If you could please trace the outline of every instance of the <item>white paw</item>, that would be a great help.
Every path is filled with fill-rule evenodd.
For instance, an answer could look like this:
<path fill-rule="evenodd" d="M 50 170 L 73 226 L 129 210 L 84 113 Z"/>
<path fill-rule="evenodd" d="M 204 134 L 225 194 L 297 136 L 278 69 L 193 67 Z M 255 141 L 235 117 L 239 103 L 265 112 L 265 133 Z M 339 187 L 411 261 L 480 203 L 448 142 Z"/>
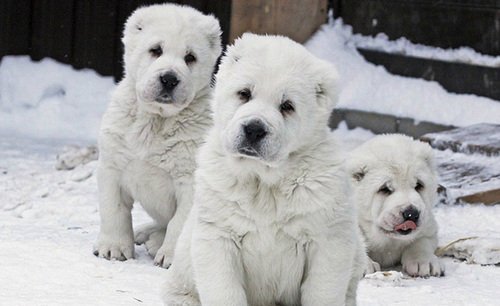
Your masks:
<path fill-rule="evenodd" d="M 364 275 L 372 274 L 381 270 L 380 264 L 368 258 L 366 266 L 365 265 Z"/>
<path fill-rule="evenodd" d="M 106 236 L 100 236 L 94 246 L 93 251 L 94 255 L 100 257 L 110 260 L 110 259 L 114 259 L 122 261 L 134 258 L 134 243 L 133 239 L 127 239 L 119 238 L 121 239 L 116 239 Z"/>
<path fill-rule="evenodd" d="M 155 261 L 155 265 L 165 268 L 169 268 L 172 262 L 174 251 L 173 247 L 170 245 L 163 245 L 157 252 L 155 257 L 154 260 Z"/>
<path fill-rule="evenodd" d="M 416 277 L 423 277 L 427 278 L 431 276 L 435 276 L 437 277 L 444 276 L 445 272 L 444 266 L 442 263 L 435 255 L 431 254 L 430 256 L 426 257 L 408 259 L 402 262 L 403 272 L 407 273 L 409 276 Z"/>
<path fill-rule="evenodd" d="M 160 249 L 163 244 L 165 238 L 165 234 L 166 230 L 165 229 L 161 229 L 153 232 L 150 234 L 145 243 L 144 243 L 149 254 L 153 257 L 155 257 L 159 249 Z"/>
<path fill-rule="evenodd" d="M 134 236 L 134 240 L 137 245 L 140 245 L 146 243 L 150 238 L 151 234 L 160 230 L 161 230 L 155 223 L 151 223 L 141 226 L 134 230 L 135 235 Z M 162 230 L 165 231 L 165 229 Z"/>

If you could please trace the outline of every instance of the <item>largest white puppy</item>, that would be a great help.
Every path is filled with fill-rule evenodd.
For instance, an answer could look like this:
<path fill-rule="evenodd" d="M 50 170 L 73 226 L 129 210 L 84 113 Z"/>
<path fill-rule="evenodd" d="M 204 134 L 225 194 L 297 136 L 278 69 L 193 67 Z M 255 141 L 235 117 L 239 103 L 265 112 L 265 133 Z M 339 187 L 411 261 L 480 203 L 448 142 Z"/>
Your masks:
<path fill-rule="evenodd" d="M 156 5 L 136 10 L 127 21 L 124 32 L 125 53 L 124 58 L 126 75 L 113 94 L 111 102 L 103 118 L 99 139 L 100 153 L 98 171 L 101 225 L 100 233 L 94 248 L 94 254 L 110 259 L 114 258 L 122 260 L 132 258 L 134 254 L 134 239 L 131 216 L 131 211 L 134 200 L 139 202 L 157 223 L 139 235 L 139 242 L 146 242 L 149 251 L 155 258 L 156 263 L 167 267 L 170 263 L 178 236 L 192 205 L 193 185 L 193 175 L 195 168 L 195 153 L 211 124 L 209 105 L 211 75 L 217 59 L 221 52 L 220 29 L 218 21 L 214 17 L 204 15 L 192 8 L 174 5 Z"/>
<path fill-rule="evenodd" d="M 437 225 L 431 209 L 435 202 L 437 189 L 437 175 L 433 152 L 429 145 L 415 140 L 408 136 L 395 134 L 377 136 L 355 149 L 348 163 L 348 168 L 352 176 L 355 194 L 355 201 L 358 206 L 359 224 L 367 242 L 368 254 L 372 260 L 369 264 L 367 269 L 368 273 L 395 265 L 402 264 L 403 271 L 412 276 L 439 276 L 444 274 L 444 267 L 433 253 L 437 246 Z"/>
<path fill-rule="evenodd" d="M 214 107 L 214 127 L 199 153 L 199 167 L 196 173 L 195 204 L 180 238 L 172 266 L 168 272 L 165 299 L 167 305 L 266 305 L 352 305 L 356 303 L 356 288 L 363 269 L 363 250 L 358 232 L 355 211 L 348 199 L 348 178 L 341 165 L 338 145 L 327 127 L 327 121 L 336 100 L 337 90 L 337 74 L 331 65 L 314 57 L 302 46 L 284 37 L 245 34 L 230 47 L 221 64 L 216 83 Z"/>

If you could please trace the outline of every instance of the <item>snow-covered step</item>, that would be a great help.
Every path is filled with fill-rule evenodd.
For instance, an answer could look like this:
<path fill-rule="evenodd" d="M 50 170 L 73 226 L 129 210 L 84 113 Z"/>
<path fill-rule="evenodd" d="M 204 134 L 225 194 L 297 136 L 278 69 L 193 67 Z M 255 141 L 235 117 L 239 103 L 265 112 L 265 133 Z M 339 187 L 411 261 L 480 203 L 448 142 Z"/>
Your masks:
<path fill-rule="evenodd" d="M 484 0 L 452 0 L 446 1 L 414 0 L 410 1 L 400 0 L 341 0 L 333 2 L 335 17 L 341 17 L 345 23 L 351 26 L 354 33 L 360 34 L 352 40 L 357 49 L 368 61 L 386 68 L 390 73 L 409 77 L 419 78 L 440 83 L 448 92 L 473 94 L 486 97 L 500 101 L 500 72 L 498 64 L 498 57 L 500 49 L 500 28 L 497 24 L 500 1 Z M 371 36 L 371 39 L 365 39 L 366 36 Z"/>
<path fill-rule="evenodd" d="M 450 204 L 460 203 L 463 202 L 472 204 L 481 203 L 488 205 L 493 204 L 500 204 L 500 157 L 496 156 L 489 156 L 477 154 L 473 154 L 457 153 L 450 150 L 443 151 L 439 150 L 435 150 L 437 159 L 441 201 Z"/>
<path fill-rule="evenodd" d="M 446 125 L 427 121 L 417 120 L 412 118 L 388 114 L 371 112 L 353 109 L 341 108 L 337 108 L 332 113 L 330 117 L 329 124 L 330 128 L 335 129 L 341 122 L 345 121 L 348 127 L 352 129 L 359 127 L 369 130 L 376 134 L 391 133 L 402 133 L 417 138 L 425 134 L 443 131 L 455 128 L 454 126 Z"/>
<path fill-rule="evenodd" d="M 426 134 L 419 138 L 423 141 L 427 142 L 434 148 L 441 150 L 449 149 L 455 152 L 459 152 L 469 154 L 477 153 L 489 156 L 500 156 L 500 125 L 482 123 L 470 126 L 458 128 L 442 132 Z"/>
<path fill-rule="evenodd" d="M 404 54 L 395 54 L 387 53 L 383 51 L 358 48 L 358 50 L 364 57 L 368 61 L 374 64 L 385 67 L 389 73 L 408 77 L 421 78 L 430 81 L 436 81 L 445 89 L 450 92 L 461 94 L 472 94 L 489 98 L 500 101 L 500 72 L 498 67 L 488 67 L 474 64 L 441 60 L 437 60 L 430 58 L 421 58 Z M 461 77 L 449 77 L 452 75 Z"/>
<path fill-rule="evenodd" d="M 435 149 L 437 160 L 441 187 L 439 191 L 443 202 L 450 203 L 464 202 L 469 203 L 500 204 L 500 125 L 482 123 L 470 126 L 458 128 L 440 132 L 426 134 L 420 137 L 420 140 L 427 142 Z"/>

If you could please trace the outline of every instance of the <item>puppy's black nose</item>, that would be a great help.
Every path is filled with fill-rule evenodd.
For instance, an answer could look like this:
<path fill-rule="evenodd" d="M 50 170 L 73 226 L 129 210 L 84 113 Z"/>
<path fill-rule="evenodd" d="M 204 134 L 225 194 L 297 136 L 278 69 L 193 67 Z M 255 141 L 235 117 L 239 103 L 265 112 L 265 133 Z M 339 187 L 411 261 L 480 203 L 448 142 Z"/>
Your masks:
<path fill-rule="evenodd" d="M 243 126 L 244 133 L 247 140 L 252 143 L 255 143 L 264 138 L 267 133 L 267 132 L 262 122 L 258 121 L 252 121 L 247 124 Z"/>
<path fill-rule="evenodd" d="M 166 72 L 168 73 L 165 73 L 160 76 L 160 80 L 164 88 L 168 91 L 172 91 L 178 84 L 180 82 L 175 74 L 171 72 Z"/>
<path fill-rule="evenodd" d="M 419 217 L 419 211 L 413 207 L 410 207 L 402 212 L 403 217 L 405 221 L 412 221 L 416 223 L 418 221 Z"/>

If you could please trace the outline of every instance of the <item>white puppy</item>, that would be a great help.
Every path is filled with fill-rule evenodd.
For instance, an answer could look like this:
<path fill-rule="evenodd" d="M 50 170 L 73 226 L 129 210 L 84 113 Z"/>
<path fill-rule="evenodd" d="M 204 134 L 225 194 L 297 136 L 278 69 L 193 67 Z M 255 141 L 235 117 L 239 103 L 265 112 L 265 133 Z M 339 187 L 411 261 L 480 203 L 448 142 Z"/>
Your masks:
<path fill-rule="evenodd" d="M 155 221 L 154 225 L 148 227 L 137 235 L 138 243 L 145 243 L 158 265 L 169 267 L 178 236 L 192 205 L 193 185 L 193 176 L 195 168 L 195 154 L 211 124 L 209 105 L 211 76 L 217 59 L 221 52 L 220 29 L 218 21 L 214 17 L 205 15 L 189 7 L 167 4 L 137 9 L 128 19 L 125 27 L 123 40 L 125 47 L 125 76 L 114 92 L 109 106 L 103 118 L 99 138 L 100 153 L 98 171 L 101 225 L 100 233 L 93 250 L 96 255 L 110 259 L 124 260 L 134 257 L 134 236 L 132 227 L 131 210 L 134 202 L 138 201 Z"/>
<path fill-rule="evenodd" d="M 180 237 L 172 266 L 168 272 L 165 299 L 167 305 L 318 305 L 355 305 L 357 285 L 364 268 L 364 251 L 358 229 L 355 210 L 348 197 L 349 189 L 347 173 L 343 169 L 338 145 L 327 127 L 328 118 L 336 101 L 337 89 L 337 74 L 331 65 L 314 57 L 302 46 L 285 37 L 245 34 L 230 47 L 222 61 L 217 77 L 214 105 L 214 126 L 199 154 L 199 167 L 196 173 L 195 203 Z"/>
<path fill-rule="evenodd" d="M 358 208 L 359 223 L 367 244 L 370 260 L 365 272 L 369 273 L 401 263 L 404 272 L 411 276 L 440 276 L 444 274 L 444 267 L 434 254 L 437 244 L 437 225 L 431 210 L 436 200 L 437 184 L 436 166 L 430 145 L 414 140 L 406 135 L 379 135 L 354 150 L 348 162 L 348 169 L 351 174 L 355 193 L 354 197 Z"/>

